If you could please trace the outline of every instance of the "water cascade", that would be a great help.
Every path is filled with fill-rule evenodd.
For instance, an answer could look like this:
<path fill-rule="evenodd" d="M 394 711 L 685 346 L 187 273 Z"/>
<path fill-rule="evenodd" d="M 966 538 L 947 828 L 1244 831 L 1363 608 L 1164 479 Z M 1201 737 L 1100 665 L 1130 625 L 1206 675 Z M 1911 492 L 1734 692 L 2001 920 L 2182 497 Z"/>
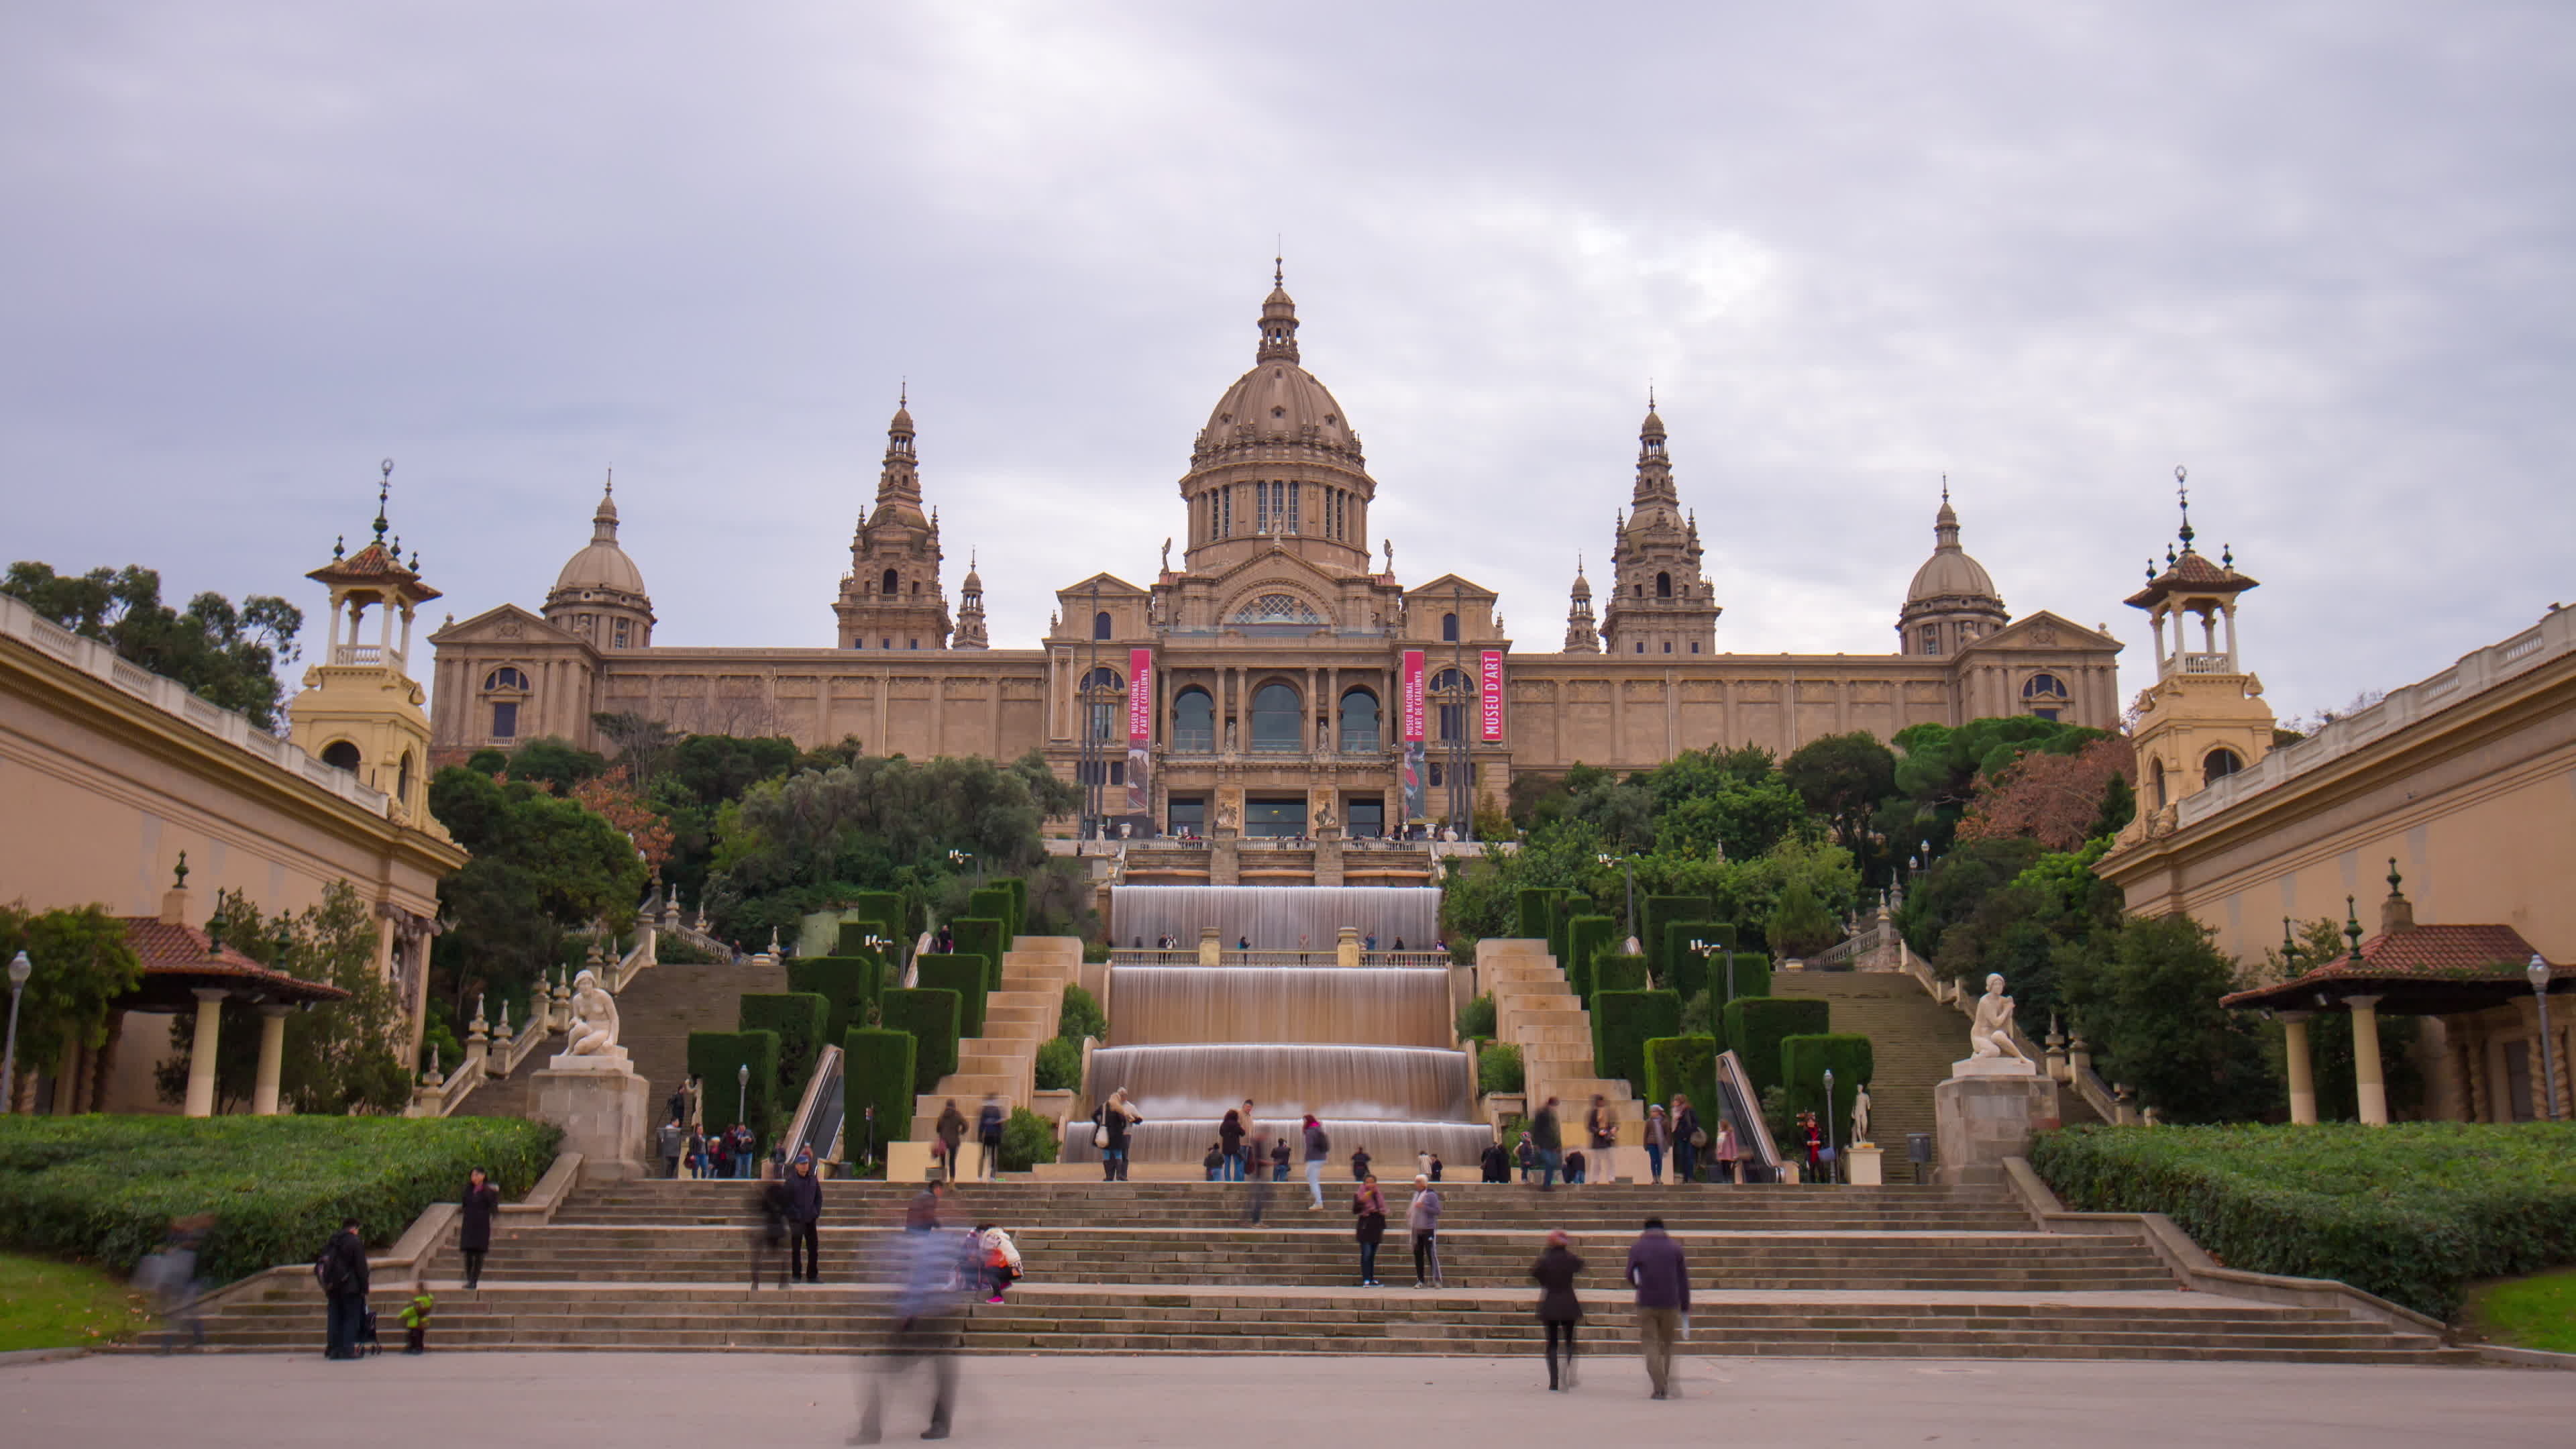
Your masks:
<path fill-rule="evenodd" d="M 1249 940 L 1252 949 L 1274 951 L 1305 949 L 1327 952 L 1333 950 L 1341 927 L 1352 927 L 1364 938 L 1374 935 L 1384 950 L 1400 939 L 1411 949 L 1427 949 L 1439 936 L 1440 891 L 1435 888 L 1211 886 L 1119 886 L 1112 887 L 1111 940 L 1119 947 L 1150 946 L 1169 935 L 1184 949 L 1196 947 L 1203 927 L 1213 926 L 1228 950 L 1239 940 Z"/>
<path fill-rule="evenodd" d="M 1451 1030 L 1450 972 L 1439 968 L 1221 967 L 1118 966 L 1111 995 L 1118 1019 L 1112 1038 L 1120 1047 L 1252 1042 L 1446 1047 Z"/>

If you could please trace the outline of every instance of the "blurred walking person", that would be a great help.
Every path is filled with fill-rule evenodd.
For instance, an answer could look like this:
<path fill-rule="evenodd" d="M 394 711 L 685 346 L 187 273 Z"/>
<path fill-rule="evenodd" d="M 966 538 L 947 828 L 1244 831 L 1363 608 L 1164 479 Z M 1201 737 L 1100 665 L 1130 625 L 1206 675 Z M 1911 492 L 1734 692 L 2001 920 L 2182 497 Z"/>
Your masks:
<path fill-rule="evenodd" d="M 1541 1177 L 1541 1191 L 1552 1191 L 1556 1176 L 1561 1166 L 1561 1129 L 1557 1110 L 1559 1098 L 1551 1096 L 1545 1100 L 1530 1126 L 1530 1137 L 1534 1144 Z"/>
<path fill-rule="evenodd" d="M 1445 1287 L 1439 1264 L 1437 1234 L 1443 1203 L 1440 1195 L 1427 1176 L 1419 1174 L 1414 1178 L 1414 1191 L 1408 1205 L 1407 1222 L 1413 1249 L 1417 1289 L 1427 1286 L 1438 1288 Z"/>
<path fill-rule="evenodd" d="M 1616 1114 L 1603 1095 L 1595 1094 L 1586 1118 L 1588 1140 L 1585 1173 L 1585 1182 L 1616 1183 L 1618 1125 Z"/>
<path fill-rule="evenodd" d="M 1660 1218 L 1649 1218 L 1628 1254 L 1626 1275 L 1634 1288 L 1641 1346 L 1652 1388 L 1652 1398 L 1661 1400 L 1680 1396 L 1671 1378 L 1674 1346 L 1686 1332 L 1691 1287 L 1681 1246 L 1668 1235 Z"/>
<path fill-rule="evenodd" d="M 1245 1221 L 1256 1226 L 1260 1224 L 1267 1209 L 1271 1188 L 1271 1173 L 1265 1169 L 1270 1147 L 1266 1132 L 1247 1116 L 1250 1133 L 1246 1141 L 1246 1161 L 1250 1164 L 1247 1179 Z"/>
<path fill-rule="evenodd" d="M 979 1112 L 976 1125 L 977 1137 L 982 1156 L 980 1177 L 987 1182 L 997 1179 L 998 1164 L 1007 1116 L 1002 1100 L 997 1094 L 988 1094 Z"/>
<path fill-rule="evenodd" d="M 1546 1245 L 1529 1274 L 1542 1288 L 1537 1311 L 1546 1336 L 1546 1357 L 1550 1391 L 1570 1390 L 1576 1386 L 1576 1329 L 1583 1313 L 1573 1285 L 1585 1264 L 1571 1251 L 1569 1235 L 1561 1228 L 1548 1233 Z M 1564 1360 L 1560 1371 L 1559 1350 L 1561 1341 Z"/>
<path fill-rule="evenodd" d="M 1671 1145 L 1671 1125 L 1662 1105 L 1656 1104 L 1649 1107 L 1644 1130 L 1644 1148 L 1649 1166 L 1649 1183 L 1661 1185 L 1664 1159 L 1667 1147 Z"/>
<path fill-rule="evenodd" d="M 1705 1136 L 1695 1110 L 1687 1097 L 1676 1093 L 1671 1099 L 1669 1120 L 1675 1167 L 1674 1177 L 1677 1184 L 1694 1182 L 1699 1149 L 1705 1145 Z"/>
<path fill-rule="evenodd" d="M 924 1440 L 949 1437 L 957 1377 L 955 1355 L 967 1288 L 978 1280 L 981 1268 L 975 1235 L 944 1230 L 934 1225 L 909 1228 L 890 1237 L 881 1273 L 896 1290 L 887 1302 L 889 1340 L 886 1353 L 876 1356 L 853 1443 L 865 1445 L 881 1442 L 883 1406 L 893 1384 L 918 1363 L 929 1363 L 933 1381 L 933 1401 Z"/>
<path fill-rule="evenodd" d="M 492 1231 L 499 1204 L 499 1193 L 482 1167 L 471 1168 L 461 1203 L 459 1238 L 459 1249 L 463 1261 L 465 1290 L 474 1292 L 479 1286 L 479 1277 L 491 1243 Z"/>
<path fill-rule="evenodd" d="M 1364 1180 L 1354 1192 L 1351 1209 L 1355 1218 L 1355 1238 L 1359 1247 L 1362 1278 L 1359 1286 L 1376 1287 L 1383 1286 L 1374 1276 L 1375 1260 L 1386 1229 L 1386 1207 L 1383 1195 L 1373 1176 Z"/>
<path fill-rule="evenodd" d="M 789 1233 L 789 1192 L 775 1164 L 763 1164 L 752 1204 L 760 1219 L 750 1238 L 751 1266 L 751 1291 L 757 1291 L 760 1286 L 764 1265 L 774 1265 L 779 1287 L 784 1290 L 791 1283 L 787 1253 Z"/>

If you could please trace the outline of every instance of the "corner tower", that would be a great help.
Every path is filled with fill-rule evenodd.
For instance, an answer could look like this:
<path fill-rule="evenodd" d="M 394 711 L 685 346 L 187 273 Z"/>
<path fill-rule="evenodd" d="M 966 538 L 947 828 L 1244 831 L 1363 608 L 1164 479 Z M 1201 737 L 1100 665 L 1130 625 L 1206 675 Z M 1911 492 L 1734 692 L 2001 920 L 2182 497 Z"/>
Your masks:
<path fill-rule="evenodd" d="M 2238 650 L 2237 598 L 2259 583 L 2234 569 L 2231 549 L 2214 562 L 2196 552 L 2188 511 L 2185 470 L 2176 468 L 2182 521 L 2161 573 L 2149 562 L 2147 586 L 2124 602 L 2149 613 L 2158 677 L 2140 696 L 2133 736 L 2139 759 L 2139 813 L 2122 842 L 2172 829 L 2179 800 L 2258 762 L 2270 749 L 2275 720 L 2257 676 L 2245 668 Z M 2196 621 L 2202 638 L 2192 641 L 2187 632 Z"/>
<path fill-rule="evenodd" d="M 835 605 L 838 647 L 855 649 L 936 650 L 948 648 L 952 630 L 947 604 L 940 583 L 941 550 L 936 515 L 925 517 L 918 474 L 915 431 L 905 394 L 891 420 L 874 510 L 862 516 L 853 538 L 851 571 L 843 580 Z"/>
<path fill-rule="evenodd" d="M 1667 451 L 1666 431 L 1651 399 L 1643 424 L 1631 510 L 1619 527 L 1613 553 L 1613 588 L 1600 620 L 1605 651 L 1614 656 L 1706 655 L 1714 652 L 1714 625 L 1721 610 L 1701 569 L 1702 549 L 1695 523 L 1681 508 Z"/>
<path fill-rule="evenodd" d="M 421 708 L 426 693 L 407 674 L 407 658 L 417 606 L 442 595 L 419 577 L 416 554 L 408 565 L 400 557 L 398 535 L 388 544 L 387 508 L 392 460 L 383 462 L 378 509 L 371 540 L 351 555 L 336 541 L 331 562 L 306 576 L 330 590 L 330 626 L 323 660 L 305 670 L 302 689 L 288 706 L 292 742 L 326 764 L 350 771 L 364 784 L 390 795 L 402 821 L 437 831 L 426 807 L 430 723 Z M 367 613 L 377 611 L 374 641 L 366 641 Z"/>

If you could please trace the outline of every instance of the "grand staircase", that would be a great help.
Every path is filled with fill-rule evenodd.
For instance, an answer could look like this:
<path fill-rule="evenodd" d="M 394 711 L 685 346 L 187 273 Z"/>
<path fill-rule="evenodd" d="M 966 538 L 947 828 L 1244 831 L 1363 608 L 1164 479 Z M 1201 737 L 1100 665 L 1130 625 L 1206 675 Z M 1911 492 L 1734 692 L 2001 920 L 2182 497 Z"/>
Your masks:
<path fill-rule="evenodd" d="M 1660 1215 L 1690 1255 L 1696 1297 L 1686 1354 L 2233 1359 L 2363 1363 L 2436 1361 L 2457 1355 L 2433 1339 L 2331 1311 L 2178 1292 L 2155 1256 L 2133 1238 L 2037 1233 L 2001 1189 L 1586 1187 L 1545 1194 L 1519 1185 L 1444 1184 L 1443 1289 L 1359 1289 L 1341 1182 L 1324 1213 L 1308 1213 L 1301 1181 L 1273 1186 L 1267 1225 L 1244 1226 L 1245 1187 L 1202 1184 L 1069 1184 L 1018 1180 L 965 1186 L 945 1206 L 949 1227 L 996 1221 L 1014 1229 L 1030 1278 L 1001 1305 L 973 1303 L 961 1339 L 967 1352 L 1506 1355 L 1534 1352 L 1539 1334 L 1527 1272 L 1548 1227 L 1576 1234 L 1592 1352 L 1632 1349 L 1636 1326 L 1619 1273 L 1639 1221 Z M 874 1253 L 914 1189 L 877 1183 L 828 1183 L 823 1241 L 826 1283 L 785 1293 L 747 1291 L 751 1183 L 636 1181 L 580 1188 L 546 1226 L 504 1227 L 478 1292 L 462 1291 L 453 1254 L 442 1249 L 426 1268 L 438 1300 L 433 1347 L 862 1352 L 884 1346 L 883 1289 L 867 1285 Z M 210 1344 L 228 1350 L 311 1350 L 320 1336 L 321 1302 L 307 1274 L 274 1278 L 209 1315 Z M 1410 1255 L 1399 1231 L 1389 1233 L 1378 1271 L 1391 1285 L 1409 1282 Z M 381 1281 L 375 1298 L 387 1324 L 409 1285 Z"/>
<path fill-rule="evenodd" d="M 1902 1172 L 1908 1134 L 1935 1132 L 1933 1088 L 1950 1075 L 1953 1063 L 1968 1054 L 1966 1017 L 1933 999 L 1912 976 L 1897 972 L 1779 971 L 1772 975 L 1771 990 L 1777 997 L 1825 1000 L 1830 1005 L 1832 1032 L 1863 1034 L 1871 1039 L 1875 1078 L 1869 1085 L 1872 1102 L 1871 1137 L 1886 1151 L 1889 1172 Z"/>

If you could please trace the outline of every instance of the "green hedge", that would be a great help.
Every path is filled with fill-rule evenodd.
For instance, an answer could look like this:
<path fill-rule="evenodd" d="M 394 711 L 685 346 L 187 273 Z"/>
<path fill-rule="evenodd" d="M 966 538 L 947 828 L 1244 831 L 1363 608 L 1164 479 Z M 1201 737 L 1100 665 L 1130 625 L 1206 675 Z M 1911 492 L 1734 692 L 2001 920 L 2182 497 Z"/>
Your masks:
<path fill-rule="evenodd" d="M 916 1042 L 909 1032 L 880 1028 L 856 1028 L 844 1034 L 844 1158 L 857 1162 L 873 1142 L 874 1155 L 881 1160 L 886 1142 L 908 1140 L 914 1118 Z M 873 1106 L 876 1114 L 872 1140 L 867 1127 L 867 1112 Z"/>
<path fill-rule="evenodd" d="M 689 1072 L 704 1080 L 704 1118 L 710 1126 L 731 1124 L 734 1114 L 725 1110 L 741 1099 L 748 1124 L 763 1147 L 774 1145 L 786 1126 L 785 1115 L 795 1110 L 792 1102 L 781 1108 L 778 1094 L 780 1039 L 775 1031 L 747 1030 L 734 1032 L 694 1031 L 688 1034 L 686 1059 Z M 738 1080 L 738 1069 L 747 1064 L 752 1070 L 746 1090 Z"/>
<path fill-rule="evenodd" d="M 965 1038 L 983 1036 L 988 994 L 994 985 L 992 963 L 982 955 L 924 953 L 915 959 L 915 979 L 920 987 L 948 989 L 958 993 L 960 1000 L 960 1035 Z"/>
<path fill-rule="evenodd" d="M 994 979 L 998 982 L 1006 946 L 1006 923 L 998 918 L 978 916 L 968 916 L 951 920 L 947 923 L 952 933 L 955 954 L 983 956 L 992 965 Z"/>
<path fill-rule="evenodd" d="M 1729 973 L 1727 960 L 1712 956 L 1708 964 L 1709 988 L 1716 994 L 1712 999 L 1722 1006 L 1725 1000 L 1771 996 L 1772 971 L 1770 958 L 1764 952 L 1734 951 L 1727 954 L 1733 961 L 1732 977 L 1733 989 L 1732 998 L 1728 994 Z"/>
<path fill-rule="evenodd" d="M 2038 1136 L 2029 1155 L 2034 1169 L 2077 1211 L 2163 1212 L 2229 1267 L 2258 1272 L 2336 1279 L 2427 1314 L 2447 1318 L 2458 1308 L 2468 1283 L 2576 1262 L 2576 1123 L 2412 1123 L 2384 1126 L 2333 1123 L 2298 1126 L 2077 1127 Z"/>
<path fill-rule="evenodd" d="M 770 1031 L 778 1037 L 776 1100 L 791 1114 L 801 1099 L 823 1045 L 828 1041 L 829 1003 L 820 994 L 795 992 L 787 993 L 745 993 L 739 998 L 738 1031 Z"/>
<path fill-rule="evenodd" d="M 1834 1073 L 1832 1113 L 1834 1141 L 1847 1146 L 1851 1140 L 1851 1116 L 1860 1086 L 1872 1080 L 1874 1056 L 1871 1040 L 1863 1034 L 1797 1034 L 1780 1039 L 1781 1080 L 1797 1110 L 1819 1110 L 1823 1104 L 1823 1073 L 1829 1069 Z"/>
<path fill-rule="evenodd" d="M 1726 1047 L 1737 1054 L 1755 1094 L 1783 1084 L 1780 1041 L 1790 1035 L 1821 1034 L 1830 1031 L 1830 1007 L 1824 1000 L 1741 996 L 1723 1008 Z"/>
<path fill-rule="evenodd" d="M 1079 1090 L 1081 1086 L 1081 1049 L 1079 1040 L 1060 1036 L 1041 1043 L 1036 1052 L 1033 1066 L 1034 1086 L 1040 1090 Z"/>
<path fill-rule="evenodd" d="M 1477 1060 L 1480 1094 L 1524 1092 L 1526 1079 L 1523 1059 L 1519 1047 L 1506 1043 L 1489 1043 L 1479 1050 Z"/>
<path fill-rule="evenodd" d="M 908 928 L 910 914 L 903 894 L 892 891 L 867 891 L 852 897 L 851 907 L 856 913 L 854 921 L 873 925 L 879 934 L 896 943 L 893 953 L 898 959 L 911 933 Z"/>
<path fill-rule="evenodd" d="M 1002 1171 L 1024 1172 L 1039 1164 L 1057 1161 L 1059 1140 L 1055 1123 L 1025 1107 L 1013 1108 L 1005 1123 L 1001 1142 L 999 1167 Z"/>
<path fill-rule="evenodd" d="M 1109 1024 L 1095 997 L 1084 986 L 1068 983 L 1062 991 L 1058 1035 L 1078 1042 L 1085 1034 L 1105 1043 L 1109 1040 Z"/>
<path fill-rule="evenodd" d="M 1647 957 L 1656 985 L 1670 989 L 1675 985 L 1673 964 L 1668 953 L 1668 925 L 1677 922 L 1706 920 L 1717 915 L 1715 901 L 1707 896 L 1649 895 L 1640 901 L 1641 919 L 1638 923 L 1640 948 Z"/>
<path fill-rule="evenodd" d="M 967 917 L 993 920 L 998 924 L 1002 951 L 1009 949 L 1016 935 L 1013 895 L 1005 886 L 991 885 L 974 891 L 969 895 L 966 913 Z M 996 960 L 1001 952 L 995 952 Z"/>
<path fill-rule="evenodd" d="M 909 1032 L 916 1041 L 915 1092 L 926 1094 L 934 1091 L 940 1078 L 957 1071 L 960 1009 L 960 998 L 956 991 L 936 988 L 894 988 L 882 993 L 881 1022 L 886 1027 Z"/>
<path fill-rule="evenodd" d="M 1710 965 L 1723 966 L 1723 954 L 1736 943 L 1736 928 L 1730 923 L 1707 921 L 1673 921 L 1663 927 L 1664 960 L 1669 963 L 1670 974 L 1664 978 L 1664 984 L 1679 992 L 1687 1002 L 1707 989 Z M 1706 957 L 1687 949 L 1693 939 L 1722 948 Z"/>
<path fill-rule="evenodd" d="M 1556 903 L 1566 893 L 1560 888 L 1526 887 L 1517 891 L 1517 935 L 1519 939 L 1548 940 L 1552 938 Z"/>
<path fill-rule="evenodd" d="M 274 1265 L 310 1263 L 343 1219 L 356 1218 L 369 1244 L 388 1246 L 432 1203 L 458 1199 L 470 1168 L 484 1167 L 507 1200 L 523 1196 L 552 1162 L 561 1132 L 552 1125 L 516 1119 L 234 1115 L 200 1119 L 163 1116 L 28 1117 L 0 1115 L 0 1243 L 42 1254 L 90 1259 L 123 1273 L 158 1246 L 171 1220 L 210 1212 L 216 1217 L 201 1248 L 200 1273 L 221 1284 Z"/>
<path fill-rule="evenodd" d="M 1569 891 L 1558 890 L 1551 893 L 1547 937 L 1550 954 L 1555 957 L 1571 979 L 1573 975 L 1568 933 L 1570 922 L 1576 915 L 1583 914 L 1583 903 Z"/>
<path fill-rule="evenodd" d="M 1716 1110 L 1716 1063 L 1720 1050 L 1716 1037 L 1703 1035 L 1678 1035 L 1648 1039 L 1645 1043 L 1645 1100 L 1650 1104 L 1668 1104 L 1676 1094 L 1686 1097 L 1701 1113 L 1704 1122 L 1713 1121 Z"/>
<path fill-rule="evenodd" d="M 1010 892 L 1013 904 L 1007 920 L 1014 946 L 1020 937 L 1029 933 L 1028 884 L 1024 877 L 1013 876 L 1003 878 L 997 883 Z"/>
<path fill-rule="evenodd" d="M 1645 1044 L 1650 1038 L 1680 1035 L 1681 1000 L 1676 993 L 1658 990 L 1635 991 L 1603 991 L 1596 993 L 1591 1008 L 1596 1050 L 1596 1071 L 1600 1077 L 1626 1079 L 1635 1090 L 1644 1086 Z"/>
<path fill-rule="evenodd" d="M 1647 958 L 1643 956 L 1612 953 L 1596 957 L 1592 970 L 1593 991 L 1635 991 L 1651 989 L 1653 984 Z"/>
<path fill-rule="evenodd" d="M 884 963 L 873 954 L 838 954 L 788 960 L 784 965 L 790 992 L 819 995 L 827 1002 L 828 1014 L 823 1040 L 832 1042 L 853 1026 L 866 1025 L 866 1005 L 875 1001 L 883 983 Z"/>
<path fill-rule="evenodd" d="M 1612 946 L 1616 921 L 1607 915 L 1584 914 L 1568 917 L 1564 929 L 1566 952 L 1559 958 L 1570 987 L 1579 1000 L 1588 1003 L 1596 988 L 1595 962 Z"/>

